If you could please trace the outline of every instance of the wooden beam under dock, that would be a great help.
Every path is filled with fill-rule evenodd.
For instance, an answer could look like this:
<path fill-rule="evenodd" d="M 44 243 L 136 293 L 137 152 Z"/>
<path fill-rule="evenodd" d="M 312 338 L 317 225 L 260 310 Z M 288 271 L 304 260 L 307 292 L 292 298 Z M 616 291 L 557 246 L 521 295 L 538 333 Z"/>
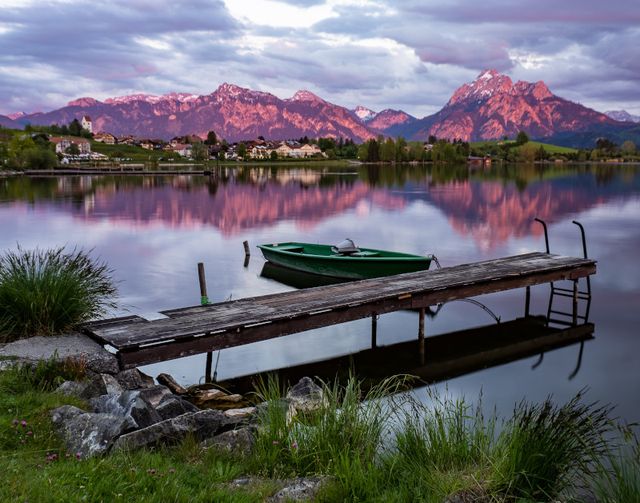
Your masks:
<path fill-rule="evenodd" d="M 526 254 L 455 266 L 432 271 L 425 271 L 319 287 L 165 311 L 166 319 L 147 321 L 133 316 L 126 320 L 102 321 L 85 325 L 84 332 L 99 342 L 116 348 L 121 367 L 128 368 L 266 340 L 282 336 L 405 309 L 419 309 L 442 302 L 562 280 L 576 280 L 596 273 L 596 264 L 594 260 L 536 252 Z"/>

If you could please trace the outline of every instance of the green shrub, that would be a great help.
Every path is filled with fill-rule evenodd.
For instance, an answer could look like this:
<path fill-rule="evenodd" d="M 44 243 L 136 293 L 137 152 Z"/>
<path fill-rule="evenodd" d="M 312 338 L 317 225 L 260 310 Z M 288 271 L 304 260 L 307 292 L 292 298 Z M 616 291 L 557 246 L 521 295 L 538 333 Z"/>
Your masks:
<path fill-rule="evenodd" d="M 99 316 L 116 307 L 115 301 L 117 290 L 111 276 L 112 272 L 106 265 L 91 258 L 88 253 L 81 250 L 65 251 L 64 247 L 46 250 L 24 250 L 18 246 L 17 251 L 7 251 L 0 258 L 0 342 L 8 342 L 19 338 L 38 335 L 51 335 L 64 332 L 78 324 Z"/>
<path fill-rule="evenodd" d="M 580 478 L 584 479 L 591 474 L 595 462 L 607 452 L 605 434 L 611 430 L 610 408 L 581 403 L 582 397 L 581 393 L 562 406 L 557 406 L 548 399 L 541 404 L 520 403 L 515 409 L 512 418 L 506 423 L 498 441 L 496 460 L 494 470 L 493 488 L 503 494 L 540 501 L 555 497 L 566 488 L 574 486 Z"/>

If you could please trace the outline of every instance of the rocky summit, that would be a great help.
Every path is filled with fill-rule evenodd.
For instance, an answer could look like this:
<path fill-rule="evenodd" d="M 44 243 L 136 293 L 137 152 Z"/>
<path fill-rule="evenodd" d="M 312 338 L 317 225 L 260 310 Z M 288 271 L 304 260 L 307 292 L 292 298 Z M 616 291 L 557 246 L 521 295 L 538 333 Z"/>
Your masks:
<path fill-rule="evenodd" d="M 485 70 L 473 81 L 459 87 L 440 111 L 433 115 L 418 119 L 401 110 L 386 109 L 378 113 L 361 105 L 351 110 L 329 102 L 309 91 L 301 90 L 288 99 L 281 99 L 272 94 L 226 83 L 219 86 L 213 93 L 201 96 L 185 93 L 171 93 L 164 95 L 133 94 L 99 101 L 89 97 L 80 98 L 55 111 L 8 117 L 0 116 L 0 124 L 9 127 L 27 123 L 43 125 L 68 123 L 85 115 L 92 117 L 94 131 L 106 131 L 116 135 L 134 135 L 139 137 L 168 139 L 177 136 L 195 134 L 204 138 L 210 129 L 229 142 L 253 139 L 259 136 L 275 140 L 308 137 L 344 137 L 360 142 L 381 134 L 387 136 L 402 136 L 409 140 L 424 141 L 431 135 L 441 138 L 475 141 L 514 137 L 521 129 L 534 138 L 558 139 L 558 143 L 579 147 L 578 136 L 584 144 L 600 136 L 610 137 L 615 141 L 636 138 L 640 133 L 632 129 L 636 125 L 626 117 L 613 113 L 609 116 L 553 94 L 544 82 L 513 81 L 510 77 L 495 70 Z"/>
<path fill-rule="evenodd" d="M 602 130 L 607 127 L 617 128 L 621 124 L 602 113 L 554 95 L 543 81 L 533 83 L 522 81 L 513 82 L 510 77 L 493 70 L 484 70 L 473 82 L 464 84 L 455 91 L 445 106 L 438 112 L 413 123 L 397 132 L 411 139 L 425 138 L 431 135 L 441 138 L 460 139 L 468 141 L 489 140 L 499 139 L 505 136 L 513 137 L 522 129 L 535 138 L 545 138 L 567 132 L 582 132 L 592 130 Z"/>

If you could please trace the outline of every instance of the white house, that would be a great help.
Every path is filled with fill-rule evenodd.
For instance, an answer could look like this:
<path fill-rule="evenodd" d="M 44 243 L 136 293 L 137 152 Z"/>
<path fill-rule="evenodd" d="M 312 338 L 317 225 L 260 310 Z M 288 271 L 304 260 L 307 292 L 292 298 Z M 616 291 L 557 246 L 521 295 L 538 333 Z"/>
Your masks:
<path fill-rule="evenodd" d="M 77 146 L 80 154 L 87 154 L 91 153 L 91 146 L 89 141 L 83 138 L 75 137 L 72 138 L 68 137 L 52 137 L 48 140 L 55 145 L 55 152 L 58 153 L 65 154 L 67 149 L 73 144 Z"/>
<path fill-rule="evenodd" d="M 91 133 L 93 132 L 92 127 L 92 123 L 91 119 L 88 115 L 84 115 L 81 120 L 81 124 L 82 128 L 87 130 Z"/>

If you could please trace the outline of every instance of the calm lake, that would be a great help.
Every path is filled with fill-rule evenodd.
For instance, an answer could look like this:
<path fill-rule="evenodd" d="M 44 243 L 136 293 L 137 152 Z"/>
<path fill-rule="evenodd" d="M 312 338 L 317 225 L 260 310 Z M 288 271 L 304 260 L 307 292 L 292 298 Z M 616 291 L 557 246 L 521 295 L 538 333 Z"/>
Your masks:
<path fill-rule="evenodd" d="M 557 349 L 511 361 L 442 381 L 434 386 L 475 399 L 481 391 L 486 402 L 507 413 L 520 399 L 540 400 L 551 394 L 561 401 L 588 387 L 588 399 L 617 404 L 617 415 L 628 421 L 640 421 L 640 168 L 616 166 L 506 167 L 478 170 L 462 167 L 266 167 L 221 169 L 215 176 L 7 178 L 0 179 L 0 248 L 74 246 L 90 248 L 113 268 L 125 309 L 115 314 L 136 314 L 153 319 L 160 310 L 198 304 L 197 262 L 205 262 L 210 301 L 217 301 L 289 290 L 293 287 L 260 275 L 265 263 L 255 244 L 288 241 L 336 243 L 348 236 L 361 246 L 420 254 L 433 253 L 447 266 L 534 251 L 544 251 L 544 235 L 535 217 L 548 221 L 551 252 L 582 257 L 581 233 L 571 220 L 579 220 L 586 229 L 589 256 L 598 261 L 598 273 L 592 277 L 593 296 L 589 319 L 595 325 L 594 339 Z M 214 353 L 219 380 L 362 351 L 370 346 L 371 320 L 367 319 Z M 454 302 L 444 305 L 435 316 L 427 317 L 427 336 L 496 323 L 488 312 L 468 302 Z M 389 345 L 416 339 L 418 314 L 406 311 L 381 316 L 378 322 L 378 345 Z M 168 372 L 187 385 L 201 380 L 204 373 L 204 355 L 144 367 L 149 374 Z M 524 315 L 524 289 L 477 298 L 503 322 Z M 531 313 L 546 315 L 549 285 L 532 288 Z M 243 240 L 249 240 L 253 252 L 248 267 L 244 267 Z"/>

